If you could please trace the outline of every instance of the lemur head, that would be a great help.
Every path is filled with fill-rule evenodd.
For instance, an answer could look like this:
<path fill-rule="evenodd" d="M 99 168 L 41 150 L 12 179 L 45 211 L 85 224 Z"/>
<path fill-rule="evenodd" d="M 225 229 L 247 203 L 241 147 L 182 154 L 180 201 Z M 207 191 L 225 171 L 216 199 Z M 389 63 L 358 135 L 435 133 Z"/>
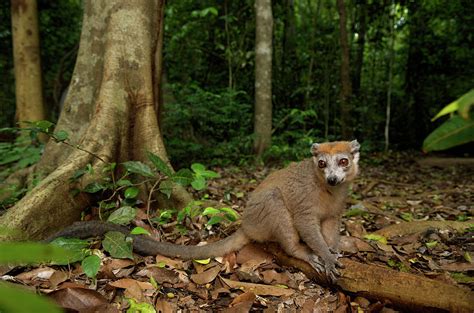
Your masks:
<path fill-rule="evenodd" d="M 350 182 L 355 178 L 358 172 L 359 151 L 360 145 L 357 140 L 350 141 L 352 142 L 345 141 L 322 143 L 320 144 L 314 143 L 311 148 L 312 158 L 315 165 L 317 175 L 330 186 L 335 186 L 344 182 Z"/>

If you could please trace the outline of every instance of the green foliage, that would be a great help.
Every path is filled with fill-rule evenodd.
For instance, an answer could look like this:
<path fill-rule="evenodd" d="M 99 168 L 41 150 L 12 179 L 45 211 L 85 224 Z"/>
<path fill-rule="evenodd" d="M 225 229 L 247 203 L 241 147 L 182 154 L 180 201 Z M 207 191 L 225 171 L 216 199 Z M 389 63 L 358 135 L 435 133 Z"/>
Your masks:
<path fill-rule="evenodd" d="M 31 292 L 17 286 L 13 284 L 0 281 L 0 311 L 7 313 L 28 313 L 32 312 L 43 313 L 61 313 L 62 311 L 51 301 L 43 297 L 41 297 Z"/>
<path fill-rule="evenodd" d="M 81 263 L 81 266 L 83 270 L 87 277 L 91 278 L 95 278 L 100 268 L 100 266 L 101 260 L 99 256 L 95 255 L 91 255 L 84 258 Z"/>
<path fill-rule="evenodd" d="M 430 134 L 426 138 L 423 143 L 423 149 L 425 152 L 443 150 L 474 141 L 474 115 L 470 113 L 470 109 L 474 103 L 474 89 L 455 101 L 449 104 L 445 107 L 432 119 L 433 121 L 444 115 L 451 114 L 450 118 L 437 128 Z M 455 114 L 456 111 L 459 114 Z"/>
<path fill-rule="evenodd" d="M 133 259 L 132 248 L 132 239 L 125 236 L 123 233 L 115 231 L 111 231 L 107 233 L 106 232 L 104 240 L 102 241 L 103 249 L 110 253 L 111 256 L 115 258 L 126 258 Z"/>

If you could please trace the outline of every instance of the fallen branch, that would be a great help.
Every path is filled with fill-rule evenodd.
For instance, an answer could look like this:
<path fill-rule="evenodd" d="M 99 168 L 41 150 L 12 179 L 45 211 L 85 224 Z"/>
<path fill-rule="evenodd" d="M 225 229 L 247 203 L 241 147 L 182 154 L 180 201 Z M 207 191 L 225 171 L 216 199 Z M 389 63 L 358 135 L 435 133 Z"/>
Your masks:
<path fill-rule="evenodd" d="M 419 232 L 423 232 L 431 228 L 444 230 L 445 229 L 451 229 L 456 231 L 461 232 L 470 227 L 472 227 L 473 221 L 467 221 L 463 222 L 457 221 L 416 221 L 412 222 L 403 222 L 398 224 L 394 224 L 383 228 L 373 233 L 389 238 L 396 236 L 401 236 L 415 233 Z"/>
<path fill-rule="evenodd" d="M 415 161 L 421 166 L 443 167 L 456 166 L 462 165 L 467 166 L 473 166 L 474 164 L 474 158 L 453 158 L 433 157 L 429 157 L 425 158 L 422 158 Z"/>
<path fill-rule="evenodd" d="M 426 310 L 439 309 L 448 310 L 451 312 L 471 312 L 474 307 L 474 293 L 467 289 L 443 282 L 426 278 L 421 276 L 400 272 L 380 266 L 361 263 L 344 258 L 339 261 L 346 267 L 340 270 L 341 276 L 337 282 L 337 286 L 348 292 L 355 293 L 361 296 L 373 299 L 382 300 L 388 300 L 397 306 L 404 308 L 415 310 Z M 290 257 L 276 244 L 271 244 L 263 248 L 275 256 L 280 264 L 295 267 L 302 271 L 310 278 L 321 284 L 327 284 L 326 279 L 319 274 L 307 263 L 301 260 Z"/>

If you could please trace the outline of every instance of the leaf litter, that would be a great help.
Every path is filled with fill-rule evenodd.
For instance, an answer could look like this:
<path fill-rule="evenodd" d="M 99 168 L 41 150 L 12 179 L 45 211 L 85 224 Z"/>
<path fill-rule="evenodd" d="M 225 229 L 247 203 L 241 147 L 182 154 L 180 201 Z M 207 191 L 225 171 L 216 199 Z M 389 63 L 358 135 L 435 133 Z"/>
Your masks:
<path fill-rule="evenodd" d="M 67 266 L 34 266 L 13 268 L 2 277 L 38 289 L 52 298 L 62 307 L 82 311 L 121 312 L 141 303 L 151 305 L 157 312 L 200 311 L 214 312 L 283 311 L 301 312 L 326 311 L 378 312 L 390 308 L 389 304 L 319 286 L 295 269 L 282 267 L 275 263 L 273 256 L 249 244 L 239 251 L 204 262 L 185 261 L 161 256 L 141 256 L 121 251 L 125 259 L 114 259 L 102 253 L 99 271 L 95 279 L 88 278 L 78 263 Z M 425 167 L 415 161 L 422 156 L 413 153 L 393 153 L 389 155 L 371 155 L 361 167 L 360 176 L 354 184 L 348 201 L 346 214 L 343 218 L 341 248 L 344 256 L 436 279 L 458 283 L 473 289 L 474 222 L 472 218 L 474 211 L 474 170 L 465 166 Z M 213 168 L 221 177 L 210 181 L 208 189 L 194 193 L 195 199 L 203 199 L 215 207 L 231 207 L 241 214 L 249 194 L 274 168 Z M 238 228 L 239 222 L 208 226 L 206 218 L 197 217 L 187 221 L 188 233 L 183 235 L 172 221 L 158 232 L 152 230 L 146 222 L 149 217 L 144 208 L 139 208 L 134 224 L 144 228 L 170 242 L 192 244 L 224 238 Z"/>

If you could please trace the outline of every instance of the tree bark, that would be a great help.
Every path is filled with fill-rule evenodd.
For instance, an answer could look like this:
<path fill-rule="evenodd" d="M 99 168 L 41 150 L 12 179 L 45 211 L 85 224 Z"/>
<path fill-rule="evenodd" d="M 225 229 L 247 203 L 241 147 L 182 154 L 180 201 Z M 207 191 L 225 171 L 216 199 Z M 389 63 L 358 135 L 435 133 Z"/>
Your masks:
<path fill-rule="evenodd" d="M 272 36 L 273 22 L 271 0 L 255 0 L 256 19 L 255 74 L 255 105 L 254 128 L 255 141 L 254 142 L 254 150 L 257 156 L 261 157 L 264 151 L 271 145 L 272 115 Z"/>
<path fill-rule="evenodd" d="M 78 57 L 67 97 L 55 131 L 64 130 L 69 134 L 69 141 L 72 146 L 76 145 L 100 157 L 105 163 L 88 153 L 50 141 L 46 146 L 42 158 L 36 167 L 36 172 L 47 176 L 36 187 L 0 218 L 0 227 L 19 230 L 13 234 L 0 236 L 0 240 L 26 238 L 42 238 L 78 219 L 90 200 L 87 194 L 72 195 L 71 189 L 85 186 L 99 178 L 84 174 L 77 186 L 70 185 L 69 180 L 77 170 L 84 168 L 88 164 L 92 164 L 95 174 L 100 175 L 106 163 L 133 160 L 147 162 L 146 151 L 153 152 L 169 163 L 158 125 L 155 107 L 156 102 L 155 74 L 158 70 L 155 53 L 159 44 L 159 34 L 160 14 L 164 1 L 139 0 L 131 2 L 126 0 L 108 1 L 97 1 L 89 0 L 84 2 L 84 16 Z M 176 188 L 172 198 L 174 207 L 184 206 L 191 198 L 184 189 Z"/>
<path fill-rule="evenodd" d="M 14 63 L 16 106 L 16 118 L 21 127 L 28 126 L 23 122 L 28 121 L 36 121 L 45 119 L 45 113 L 43 101 L 41 70 L 37 7 L 37 0 L 11 0 L 11 6 L 12 28 Z"/>
<path fill-rule="evenodd" d="M 337 0 L 337 4 L 339 16 L 341 55 L 341 120 L 341 134 L 343 138 L 347 140 L 352 137 L 351 116 L 350 102 L 352 94 L 352 88 L 350 78 L 350 68 L 348 36 L 346 26 L 346 13 L 344 0 Z"/>
<path fill-rule="evenodd" d="M 366 33 L 367 25 L 367 0 L 361 0 L 359 3 L 359 22 L 358 31 L 357 48 L 354 63 L 353 86 L 353 96 L 358 97 L 360 93 L 362 72 L 364 56 L 365 42 Z"/>

